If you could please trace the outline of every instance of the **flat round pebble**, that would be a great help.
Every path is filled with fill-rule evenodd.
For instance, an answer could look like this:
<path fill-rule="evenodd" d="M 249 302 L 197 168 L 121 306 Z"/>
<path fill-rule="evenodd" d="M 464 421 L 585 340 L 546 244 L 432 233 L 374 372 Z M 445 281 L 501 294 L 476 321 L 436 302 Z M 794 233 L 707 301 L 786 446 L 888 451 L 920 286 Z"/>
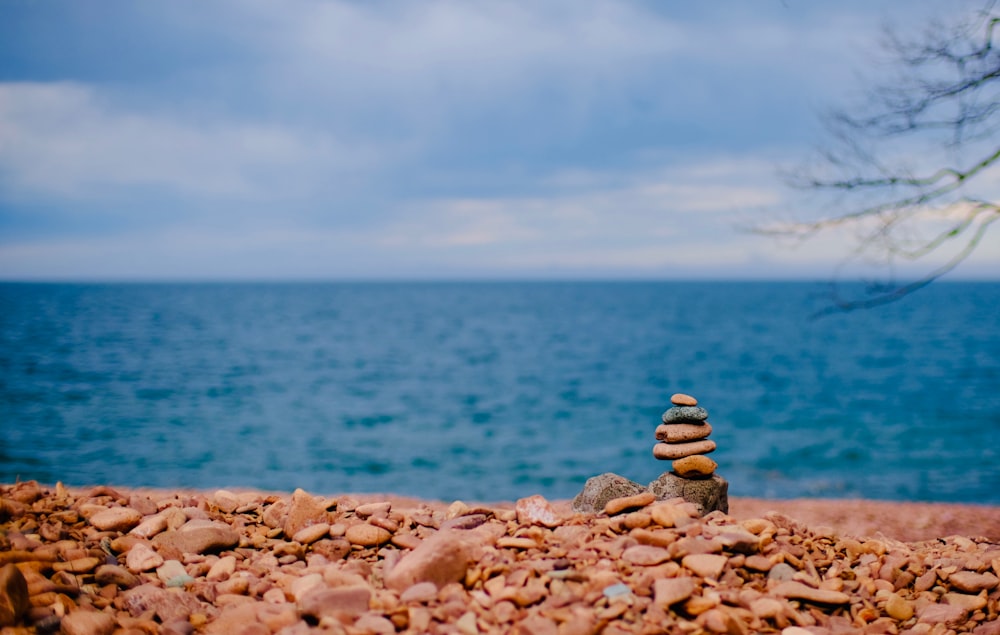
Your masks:
<path fill-rule="evenodd" d="M 654 457 L 660 460 L 673 460 L 680 459 L 685 457 L 709 453 L 716 449 L 716 443 L 711 440 L 701 440 L 684 443 L 658 443 L 654 445 L 653 450 Z"/>
<path fill-rule="evenodd" d="M 652 504 L 656 499 L 655 495 L 647 491 L 631 496 L 616 498 L 608 501 L 605 506 L 604 513 L 610 516 L 618 514 L 627 510 L 646 506 Z"/>
<path fill-rule="evenodd" d="M 771 591 L 776 595 L 793 599 L 797 599 L 820 604 L 839 605 L 850 603 L 851 598 L 846 594 L 841 592 L 830 590 L 813 588 L 799 582 L 793 581 L 787 581 L 779 584 Z"/>
<path fill-rule="evenodd" d="M 952 574 L 949 578 L 949 585 L 963 592 L 970 593 L 978 593 L 983 590 L 990 590 L 997 586 L 1000 581 L 996 576 L 990 573 L 977 573 L 969 571 L 960 571 Z"/>
<path fill-rule="evenodd" d="M 130 508 L 116 507 L 94 514 L 90 519 L 91 525 L 102 531 L 115 531 L 124 532 L 130 530 L 142 521 L 142 514 L 139 512 Z"/>
<path fill-rule="evenodd" d="M 668 610 L 670 606 L 688 599 L 693 593 L 698 586 L 694 578 L 685 576 L 683 577 L 660 579 L 655 580 L 654 585 L 654 603 L 663 610 Z"/>
<path fill-rule="evenodd" d="M 392 538 L 392 534 L 383 528 L 365 523 L 349 526 L 345 533 L 345 537 L 350 543 L 366 547 L 374 547 L 386 543 Z"/>
<path fill-rule="evenodd" d="M 316 523 L 299 530 L 292 538 L 293 541 L 303 544 L 311 544 L 324 537 L 329 534 L 330 526 L 328 523 Z"/>
<path fill-rule="evenodd" d="M 670 401 L 673 404 L 679 406 L 688 406 L 693 407 L 698 405 L 698 400 L 689 395 L 681 393 L 676 393 L 671 396 Z"/>
<path fill-rule="evenodd" d="M 675 424 L 662 424 L 657 427 L 655 431 L 655 436 L 657 440 L 669 443 L 683 442 L 703 439 L 708 437 L 712 431 L 712 426 L 706 420 L 705 422 L 694 424 L 683 423 Z"/>
<path fill-rule="evenodd" d="M 674 406 L 665 411 L 662 416 L 662 422 L 666 424 L 672 423 L 699 422 L 706 420 L 709 417 L 707 411 L 703 408 L 695 406 Z"/>
<path fill-rule="evenodd" d="M 718 466 L 715 461 L 703 455 L 693 455 L 672 461 L 672 470 L 680 476 L 685 478 L 704 477 L 710 476 L 714 473 Z"/>
<path fill-rule="evenodd" d="M 636 545 L 625 550 L 620 558 L 626 562 L 640 566 L 650 566 L 660 564 L 671 559 L 669 550 L 661 547 L 646 545 Z"/>

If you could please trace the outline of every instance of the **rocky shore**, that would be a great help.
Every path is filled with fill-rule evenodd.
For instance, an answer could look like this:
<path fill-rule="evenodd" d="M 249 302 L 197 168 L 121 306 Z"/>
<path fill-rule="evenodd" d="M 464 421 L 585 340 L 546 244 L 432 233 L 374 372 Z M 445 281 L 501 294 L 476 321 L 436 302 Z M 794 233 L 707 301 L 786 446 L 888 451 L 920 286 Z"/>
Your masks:
<path fill-rule="evenodd" d="M 782 633 L 789 635 L 836 633 L 1000 633 L 1000 508 L 827 501 L 766 501 L 732 498 L 730 512 L 698 517 L 693 505 L 682 500 L 655 502 L 646 497 L 611 500 L 601 514 L 573 514 L 568 503 L 532 496 L 507 504 L 439 503 L 385 496 L 321 496 L 305 492 L 172 492 L 100 487 L 79 490 L 27 482 L 0 486 L 0 633 L 60 633 L 79 635 L 203 633 L 249 635 L 444 633 L 618 634 L 623 633 Z"/>

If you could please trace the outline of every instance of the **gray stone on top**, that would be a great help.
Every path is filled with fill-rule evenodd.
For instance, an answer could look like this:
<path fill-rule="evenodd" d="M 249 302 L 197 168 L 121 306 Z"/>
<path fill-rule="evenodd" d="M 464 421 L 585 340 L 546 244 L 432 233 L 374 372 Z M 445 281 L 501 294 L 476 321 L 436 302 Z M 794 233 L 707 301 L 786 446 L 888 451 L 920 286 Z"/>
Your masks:
<path fill-rule="evenodd" d="M 677 423 L 696 423 L 705 421 L 708 417 L 708 413 L 704 408 L 697 406 L 673 406 L 664 412 L 662 416 L 662 421 L 664 424 Z"/>
<path fill-rule="evenodd" d="M 728 513 L 728 482 L 718 474 L 714 474 L 709 478 L 696 480 L 683 478 L 671 472 L 666 472 L 649 484 L 648 490 L 652 492 L 660 501 L 680 497 L 696 505 L 701 516 L 717 510 Z"/>
<path fill-rule="evenodd" d="M 584 513 L 601 513 L 609 500 L 638 494 L 647 491 L 645 487 L 638 483 L 613 473 L 604 473 L 587 480 L 582 491 L 573 499 L 572 508 L 575 512 Z"/>

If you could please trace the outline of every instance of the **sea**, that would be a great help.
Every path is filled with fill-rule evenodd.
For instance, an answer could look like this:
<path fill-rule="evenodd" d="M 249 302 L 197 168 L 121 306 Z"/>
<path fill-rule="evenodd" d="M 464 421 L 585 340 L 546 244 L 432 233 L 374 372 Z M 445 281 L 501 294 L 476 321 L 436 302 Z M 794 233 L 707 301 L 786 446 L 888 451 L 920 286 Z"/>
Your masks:
<path fill-rule="evenodd" d="M 718 449 L 712 455 L 733 496 L 846 498 L 1000 504 L 1000 282 L 939 282 L 885 307 L 813 317 L 832 303 L 826 282 L 477 282 L 0 284 L 0 484 L 32 479 L 48 484 L 289 491 L 299 487 L 316 494 L 387 493 L 431 499 L 494 502 L 541 494 L 551 500 L 573 498 L 591 476 L 610 471 L 646 484 L 670 467 L 652 456 L 655 429 L 674 392 L 693 394 L 708 411 Z"/>

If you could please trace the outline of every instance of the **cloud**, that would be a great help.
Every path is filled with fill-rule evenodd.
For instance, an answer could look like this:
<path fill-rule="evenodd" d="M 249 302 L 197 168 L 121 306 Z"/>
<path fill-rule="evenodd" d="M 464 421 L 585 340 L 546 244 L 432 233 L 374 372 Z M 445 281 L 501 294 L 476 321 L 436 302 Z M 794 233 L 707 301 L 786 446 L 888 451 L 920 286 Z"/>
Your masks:
<path fill-rule="evenodd" d="M 623 267 L 652 270 L 676 261 L 677 245 L 705 247 L 734 239 L 733 222 L 736 216 L 751 209 L 776 203 L 779 199 L 777 187 L 761 177 L 768 164 L 760 161 L 735 161 L 724 158 L 713 163 L 674 166 L 631 175 L 588 173 L 555 176 L 542 180 L 559 189 L 537 196 L 501 196 L 474 198 L 443 198 L 408 206 L 398 218 L 381 229 L 378 243 L 404 250 L 450 250 L 455 252 L 474 247 L 479 254 L 498 258 L 497 265 L 523 267 L 540 266 L 571 268 L 602 263 L 613 269 Z"/>
<path fill-rule="evenodd" d="M 669 275 L 675 271 L 746 271 L 832 261 L 825 246 L 786 252 L 733 228 L 787 202 L 773 166 L 801 152 L 812 104 L 840 94 L 856 51 L 844 45 L 844 32 L 861 41 L 879 25 L 855 5 L 819 9 L 803 2 L 751 10 L 606 0 L 479 3 L 439 0 L 424 2 L 292 2 L 279 5 L 261 0 L 199 4 L 167 4 L 135 4 L 104 18 L 107 47 L 78 46 L 88 35 L 65 20 L 45 34 L 94 57 L 56 68 L 22 69 L 21 80 L 0 85 L 0 275 L 69 277 L 431 277 L 519 275 Z M 136 63 L 116 63 L 128 37 L 155 40 Z"/>
<path fill-rule="evenodd" d="M 243 199 L 313 193 L 318 183 L 333 176 L 373 164 L 380 150 L 371 145 L 341 144 L 327 134 L 274 124 L 246 122 L 229 119 L 194 119 L 120 108 L 92 87 L 66 82 L 45 84 L 33 83 L 0 83 L 0 174 L 9 189 L 35 196 L 71 199 L 102 199 L 117 188 L 155 186 L 185 197 Z"/>

